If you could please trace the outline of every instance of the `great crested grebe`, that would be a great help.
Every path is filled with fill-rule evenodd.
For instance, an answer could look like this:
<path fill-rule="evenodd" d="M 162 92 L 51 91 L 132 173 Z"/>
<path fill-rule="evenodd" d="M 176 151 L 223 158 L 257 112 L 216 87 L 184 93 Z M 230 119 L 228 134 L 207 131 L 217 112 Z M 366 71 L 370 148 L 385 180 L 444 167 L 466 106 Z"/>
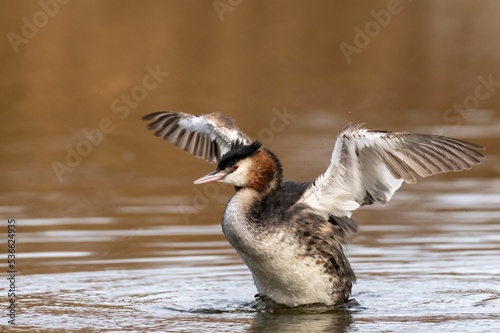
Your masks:
<path fill-rule="evenodd" d="M 152 121 L 146 128 L 156 131 L 155 135 L 196 156 L 218 165 L 215 171 L 193 182 L 199 184 L 217 181 L 234 185 L 236 192 L 227 205 L 222 221 L 223 233 L 251 271 L 259 294 L 281 304 L 292 306 L 320 303 L 327 305 L 339 305 L 347 301 L 356 277 L 342 249 L 347 233 L 357 232 L 357 226 L 350 218 L 353 211 L 362 206 L 380 202 L 386 204 L 403 182 L 411 184 L 416 183 L 416 174 L 425 177 L 440 173 L 468 169 L 485 157 L 476 150 L 484 149 L 476 144 L 438 135 L 366 130 L 362 125 L 349 125 L 338 135 L 328 169 L 313 182 L 307 183 L 283 181 L 282 166 L 276 155 L 240 131 L 232 119 L 222 114 L 214 113 L 197 116 L 173 112 L 157 112 L 142 117 L 147 121 Z"/>

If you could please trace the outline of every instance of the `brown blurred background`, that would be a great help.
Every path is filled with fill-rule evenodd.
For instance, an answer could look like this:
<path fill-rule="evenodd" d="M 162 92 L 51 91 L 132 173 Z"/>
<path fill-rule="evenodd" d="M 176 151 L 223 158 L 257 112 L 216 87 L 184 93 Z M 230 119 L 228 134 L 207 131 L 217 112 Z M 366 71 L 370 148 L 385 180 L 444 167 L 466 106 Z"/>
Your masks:
<path fill-rule="evenodd" d="M 179 331 L 201 332 L 271 331 L 288 331 L 343 332 L 353 321 L 352 331 L 425 331 L 431 326 L 438 331 L 489 331 L 498 321 L 500 140 L 500 2 L 495 0 L 392 0 L 376 1 L 196 0 L 16 1 L 0 0 L 0 215 L 2 220 L 16 219 L 19 324 L 36 330 L 81 331 L 126 328 L 136 331 L 163 331 L 177 327 Z M 222 235 L 219 224 L 226 201 L 234 191 L 229 187 L 193 186 L 192 181 L 215 167 L 184 153 L 154 137 L 140 117 L 164 109 L 198 114 L 219 111 L 234 117 L 242 131 L 261 140 L 282 159 L 286 179 L 312 180 L 326 169 L 337 133 L 349 122 L 365 122 L 369 128 L 445 134 L 486 146 L 486 161 L 467 172 L 435 176 L 414 186 L 403 186 L 386 207 L 366 206 L 353 214 L 361 232 L 349 237 L 347 252 L 359 281 L 352 294 L 363 308 L 330 316 L 265 316 L 247 307 L 255 292 L 250 273 Z"/>
<path fill-rule="evenodd" d="M 480 76 L 500 83 L 500 3 L 496 1 L 236 1 L 61 1 L 4 1 L 0 2 L 1 29 L 0 68 L 0 152 L 0 191 L 5 212 L 31 216 L 64 216 L 105 215 L 110 198 L 118 195 L 161 193 L 165 194 L 192 193 L 191 181 L 212 167 L 165 144 L 146 131 L 140 117 L 153 111 L 172 110 L 197 114 L 218 111 L 234 117 L 242 129 L 254 137 L 271 123 L 274 108 L 297 116 L 266 144 L 283 158 L 287 178 L 312 179 L 326 167 L 336 134 L 349 122 L 366 122 L 368 127 L 396 130 L 433 131 L 471 140 L 487 146 L 489 158 L 483 166 L 472 170 L 468 177 L 497 177 L 500 87 L 478 88 Z M 78 165 L 56 175 L 54 161 L 67 166 L 68 151 L 79 149 L 88 156 L 73 160 Z M 99 127 L 104 118 L 108 131 L 101 138 L 91 130 Z M 473 106 L 460 112 L 452 106 L 463 104 L 465 100 Z M 84 135 L 83 129 L 95 134 L 94 143 Z M 156 81 L 147 77 L 154 70 L 160 73 Z M 485 97 L 474 100 L 477 88 Z"/>

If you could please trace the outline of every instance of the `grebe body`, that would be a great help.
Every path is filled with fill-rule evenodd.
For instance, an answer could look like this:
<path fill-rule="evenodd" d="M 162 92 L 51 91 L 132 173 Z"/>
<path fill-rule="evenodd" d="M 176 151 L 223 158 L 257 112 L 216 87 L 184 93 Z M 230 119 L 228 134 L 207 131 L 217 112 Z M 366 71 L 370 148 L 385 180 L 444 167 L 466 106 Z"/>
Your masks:
<path fill-rule="evenodd" d="M 338 135 L 328 169 L 313 182 L 305 183 L 284 181 L 281 163 L 275 154 L 239 130 L 231 118 L 217 113 L 198 116 L 173 112 L 157 112 L 142 118 L 151 121 L 149 129 L 155 130 L 155 135 L 196 156 L 218 165 L 215 171 L 193 182 L 199 184 L 217 181 L 233 185 L 237 191 L 227 205 L 222 221 L 223 233 L 251 271 L 255 285 L 260 295 L 270 298 L 277 303 L 292 306 L 311 304 L 339 305 L 347 301 L 356 277 L 343 251 L 346 235 L 357 231 L 357 226 L 350 218 L 353 211 L 362 206 L 377 203 L 386 204 L 403 182 L 411 184 L 416 183 L 416 175 L 423 177 L 445 172 L 466 170 L 479 163 L 484 156 L 477 151 L 483 148 L 471 143 L 447 137 L 429 134 L 412 134 L 403 132 L 371 131 L 359 125 L 349 125 Z"/>

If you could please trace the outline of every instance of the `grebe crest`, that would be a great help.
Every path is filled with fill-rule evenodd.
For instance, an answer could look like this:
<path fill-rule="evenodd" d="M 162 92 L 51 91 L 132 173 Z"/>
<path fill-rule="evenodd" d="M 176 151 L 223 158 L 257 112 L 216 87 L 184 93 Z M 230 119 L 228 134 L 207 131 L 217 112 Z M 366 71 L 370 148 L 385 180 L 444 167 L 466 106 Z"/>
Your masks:
<path fill-rule="evenodd" d="M 239 141 L 233 144 L 228 152 L 222 156 L 215 171 L 195 181 L 195 184 L 214 181 L 214 180 L 233 185 L 236 189 L 249 188 L 261 193 L 276 189 L 280 186 L 282 179 L 282 167 L 278 158 L 270 151 L 262 147 L 261 142 L 255 141 L 248 145 Z"/>

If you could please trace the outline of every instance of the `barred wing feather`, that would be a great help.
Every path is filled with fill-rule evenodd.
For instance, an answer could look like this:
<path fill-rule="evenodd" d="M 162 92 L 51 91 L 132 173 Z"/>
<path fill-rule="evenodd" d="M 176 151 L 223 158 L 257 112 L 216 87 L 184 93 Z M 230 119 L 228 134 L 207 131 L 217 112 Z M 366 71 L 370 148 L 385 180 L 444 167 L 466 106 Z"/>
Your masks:
<path fill-rule="evenodd" d="M 414 134 L 399 132 L 375 131 L 367 130 L 361 125 L 348 125 L 338 136 L 332 155 L 331 162 L 326 172 L 316 179 L 304 193 L 299 202 L 306 204 L 326 218 L 330 216 L 351 216 L 352 212 L 361 206 L 376 202 L 387 203 L 403 182 L 411 184 L 416 183 L 416 175 L 426 177 L 440 173 L 468 169 L 474 164 L 480 163 L 480 159 L 485 157 L 476 150 L 484 149 L 477 145 L 463 141 L 442 136 L 427 134 Z"/>
<path fill-rule="evenodd" d="M 141 119 L 148 121 L 153 121 L 146 127 L 151 130 L 155 130 L 155 136 L 161 137 L 165 141 L 173 144 L 177 147 L 186 151 L 197 157 L 202 158 L 212 163 L 218 162 L 222 156 L 230 150 L 233 145 L 238 144 L 250 144 L 251 141 L 248 136 L 239 130 L 232 119 L 220 113 L 214 113 L 197 116 L 185 113 L 175 112 L 156 112 L 145 116 Z"/>

